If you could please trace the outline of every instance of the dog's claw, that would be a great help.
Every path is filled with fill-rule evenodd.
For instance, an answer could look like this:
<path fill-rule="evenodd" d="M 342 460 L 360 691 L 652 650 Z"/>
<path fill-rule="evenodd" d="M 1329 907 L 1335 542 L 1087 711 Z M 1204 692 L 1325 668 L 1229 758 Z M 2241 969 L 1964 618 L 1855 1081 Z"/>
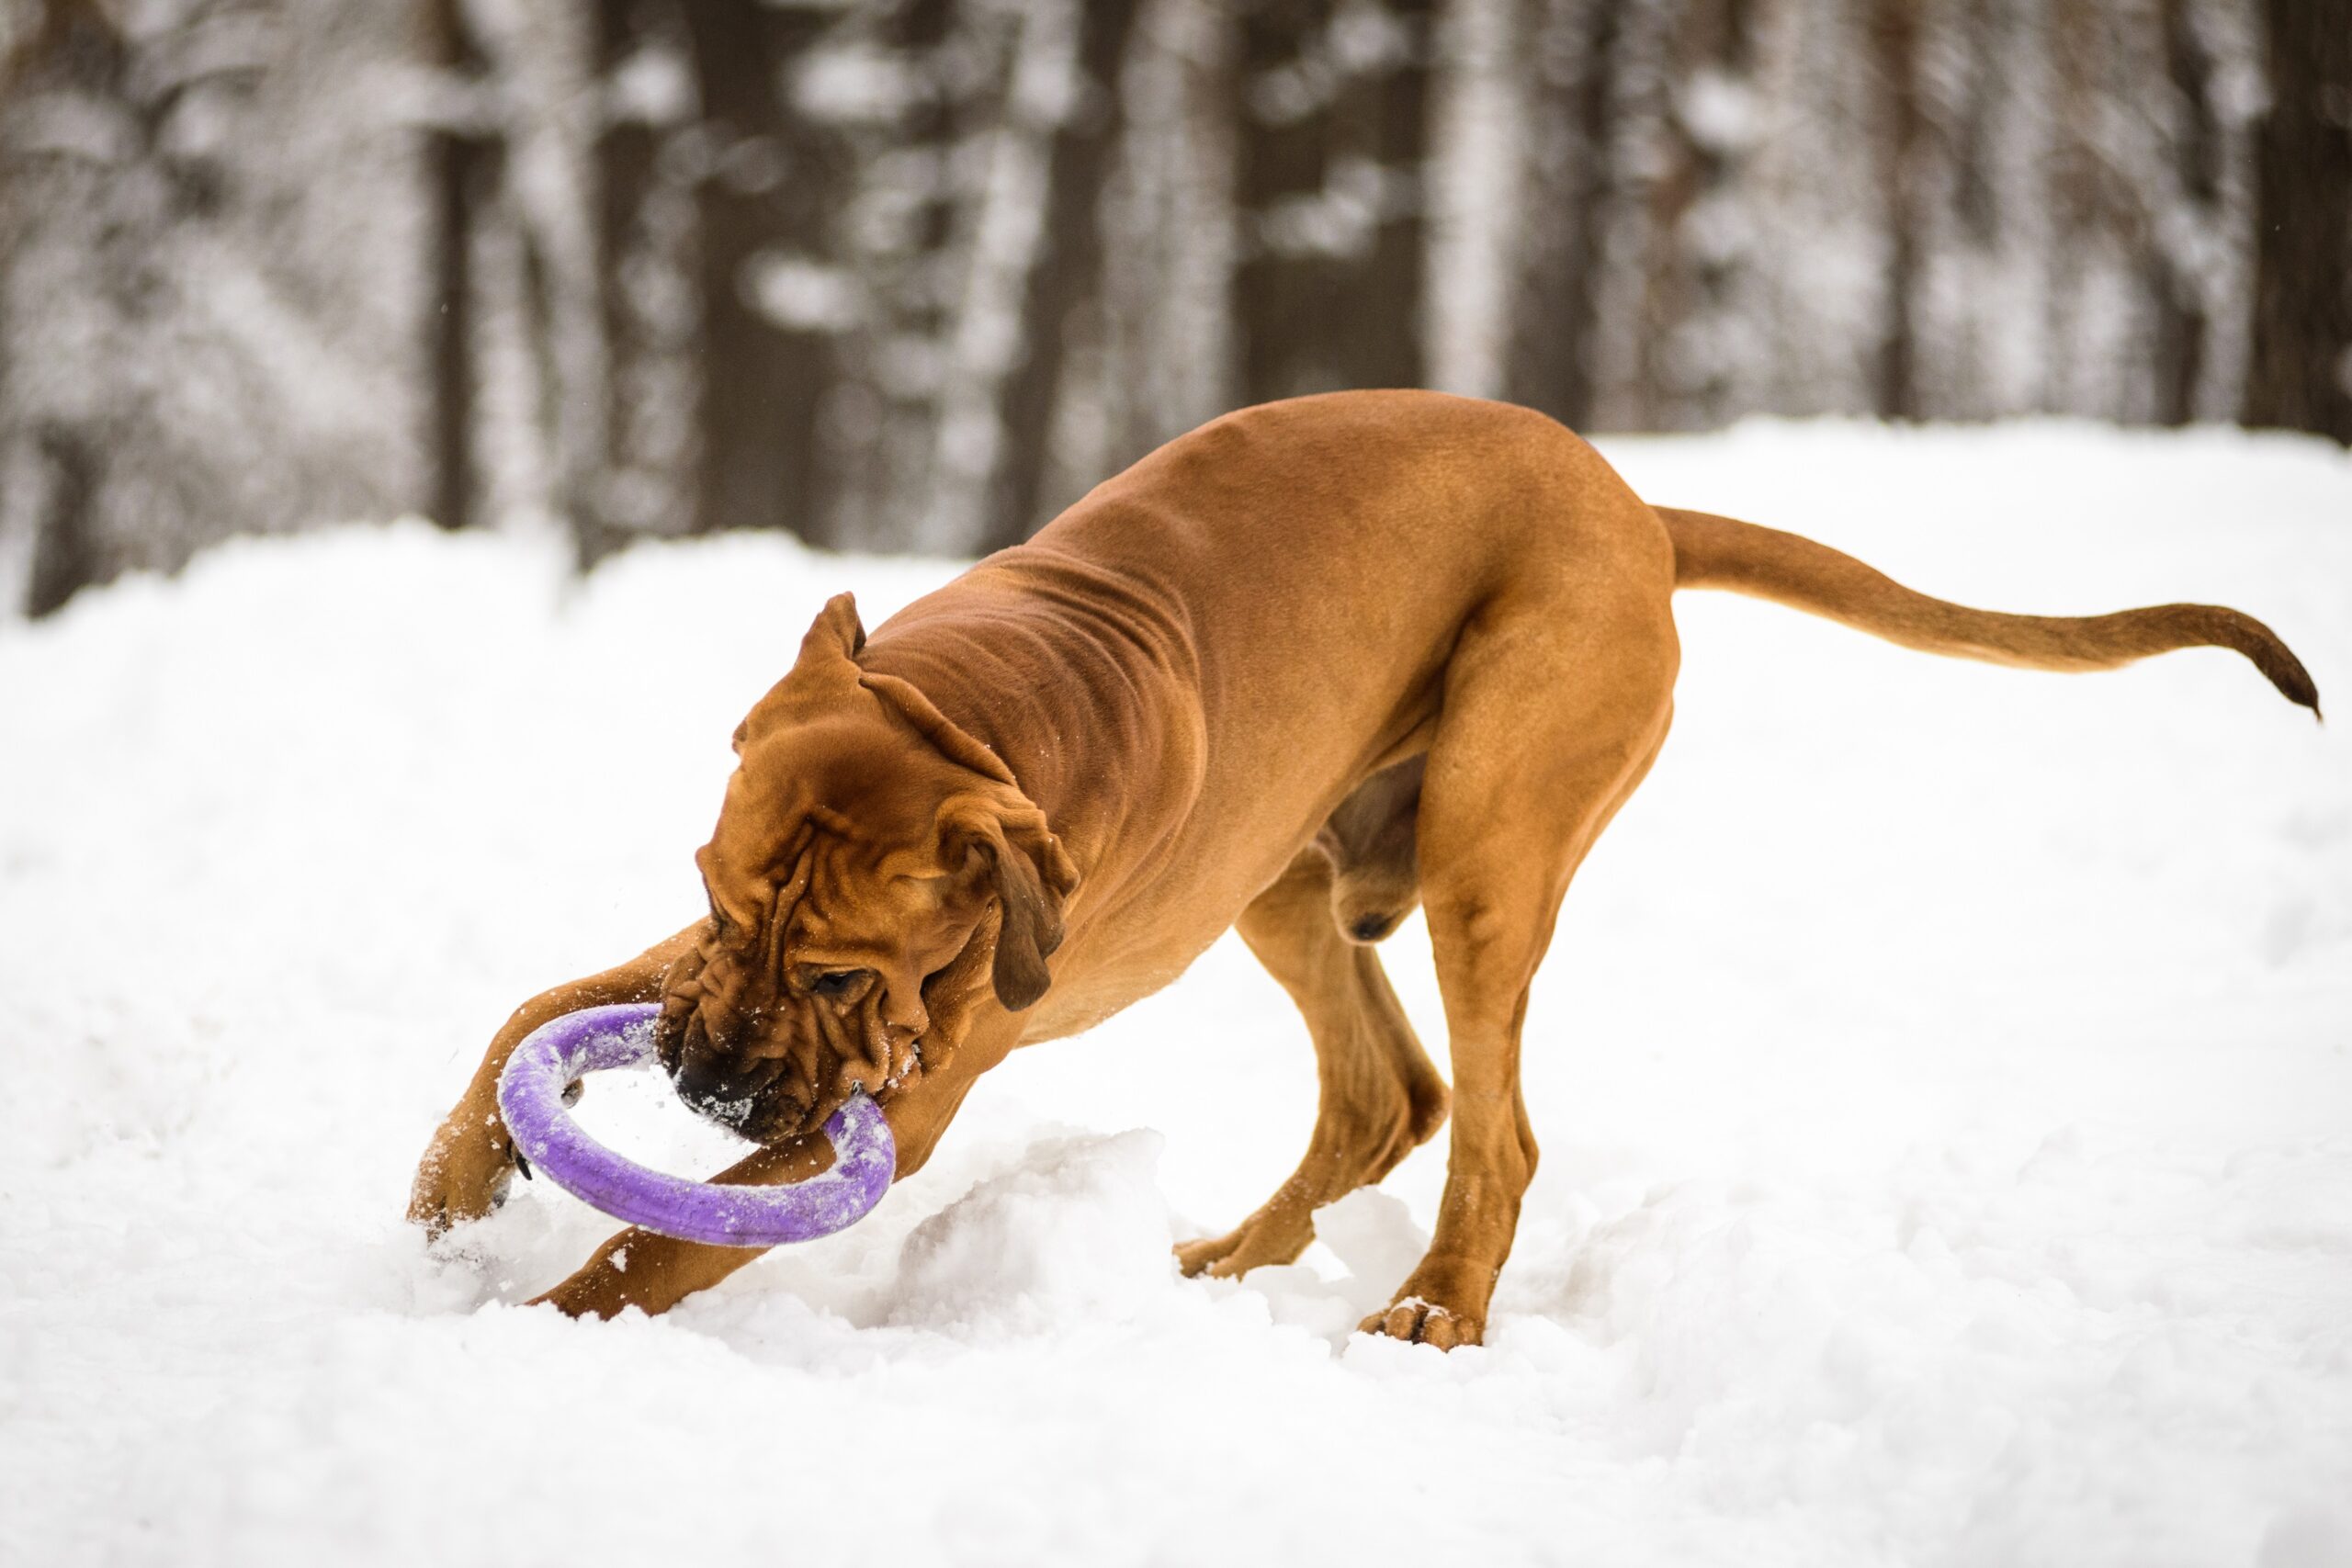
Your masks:
<path fill-rule="evenodd" d="M 515 1167 L 526 1179 L 535 1179 L 532 1168 L 527 1159 L 518 1148 L 513 1152 L 513 1157 Z"/>
<path fill-rule="evenodd" d="M 1417 1297 L 1407 1297 L 1384 1311 L 1369 1315 L 1360 1324 L 1358 1331 L 1446 1349 L 1480 1344 L 1483 1325 L 1480 1321 Z"/>

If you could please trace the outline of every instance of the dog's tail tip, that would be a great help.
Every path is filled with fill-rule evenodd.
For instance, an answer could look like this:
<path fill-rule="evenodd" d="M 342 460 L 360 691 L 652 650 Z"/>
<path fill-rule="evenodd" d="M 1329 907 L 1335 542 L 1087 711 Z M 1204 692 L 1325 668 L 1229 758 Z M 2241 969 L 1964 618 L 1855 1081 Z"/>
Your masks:
<path fill-rule="evenodd" d="M 2263 671 L 2288 700 L 2311 711 L 2315 722 L 2325 724 L 2315 683 L 2298 661 L 2290 661 L 2288 667 L 2277 670 L 2266 667 Z"/>
<path fill-rule="evenodd" d="M 2207 639 L 2242 653 L 2290 702 L 2310 710 L 2316 723 L 2325 724 L 2314 679 L 2288 646 L 2264 624 L 2235 611 L 2215 610 L 2226 626 L 2223 634 Z"/>

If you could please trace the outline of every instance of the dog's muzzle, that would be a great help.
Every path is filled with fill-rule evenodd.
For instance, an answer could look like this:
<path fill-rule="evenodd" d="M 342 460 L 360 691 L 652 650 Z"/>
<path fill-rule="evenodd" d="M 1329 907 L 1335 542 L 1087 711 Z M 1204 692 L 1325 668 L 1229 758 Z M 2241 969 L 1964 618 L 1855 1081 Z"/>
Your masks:
<path fill-rule="evenodd" d="M 694 997 L 674 992 L 667 998 L 655 1031 L 657 1057 L 681 1100 L 698 1113 L 753 1141 L 766 1143 L 786 1139 L 814 1127 L 819 1120 L 813 1094 L 795 1091 L 789 1055 L 749 1055 L 740 1049 L 755 1020 L 715 1038 L 707 1020 L 708 1008 Z"/>

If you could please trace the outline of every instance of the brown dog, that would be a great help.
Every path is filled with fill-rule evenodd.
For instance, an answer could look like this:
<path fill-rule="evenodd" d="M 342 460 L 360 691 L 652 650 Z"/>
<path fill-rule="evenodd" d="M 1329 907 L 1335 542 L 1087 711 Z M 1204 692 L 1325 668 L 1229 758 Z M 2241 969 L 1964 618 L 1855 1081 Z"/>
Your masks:
<path fill-rule="evenodd" d="M 1234 926 L 1302 1010 L 1319 1060 L 1319 1116 L 1299 1169 L 1235 1231 L 1180 1248 L 1184 1270 L 1231 1274 L 1299 1255 L 1316 1208 L 1382 1176 L 1447 1119 L 1450 1093 L 1400 1011 L 1372 946 L 1424 904 L 1455 1071 L 1449 1171 L 1431 1248 L 1368 1330 L 1442 1346 L 1476 1343 L 1538 1153 L 1519 1085 L 1520 1033 L 1530 985 L 1576 867 L 1649 768 L 1668 731 L 1679 653 L 1669 599 L 1678 586 L 1761 595 L 1925 651 L 2054 670 L 2102 669 L 2186 645 L 2234 648 L 2295 703 L 2318 707 L 2310 676 L 2267 628 L 2232 609 L 2180 604 L 2076 620 L 1985 614 L 1917 595 L 1825 546 L 1735 521 L 1645 506 L 1582 440 L 1531 411 L 1420 392 L 1340 393 L 1244 410 L 1172 443 L 1098 488 L 1025 545 L 991 557 L 865 637 L 847 595 L 826 605 L 790 671 L 745 719 L 715 835 L 699 854 L 711 915 L 625 965 L 533 998 L 506 1023 L 421 1165 L 409 1213 L 435 1231 L 489 1210 L 514 1164 L 495 1109 L 495 1084 L 509 1050 L 539 1023 L 582 1005 L 661 998 L 660 1051 L 682 1097 L 764 1145 L 725 1179 L 797 1180 L 831 1160 L 818 1126 L 858 1086 L 876 1095 L 897 1134 L 900 1175 L 921 1168 L 974 1080 L 1018 1045 L 1079 1032 L 1168 983 Z M 628 1231 L 546 1297 L 569 1314 L 661 1311 L 753 1256 Z"/>

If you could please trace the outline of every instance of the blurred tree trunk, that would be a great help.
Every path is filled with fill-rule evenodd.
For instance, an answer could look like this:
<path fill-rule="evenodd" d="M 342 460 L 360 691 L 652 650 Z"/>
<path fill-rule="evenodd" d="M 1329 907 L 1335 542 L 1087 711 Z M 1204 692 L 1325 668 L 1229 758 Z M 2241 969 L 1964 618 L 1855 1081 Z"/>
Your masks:
<path fill-rule="evenodd" d="M 575 521 L 582 558 L 593 562 L 636 536 L 680 536 L 691 528 L 700 406 L 700 381 L 693 344 L 700 318 L 693 273 L 695 241 L 692 187 L 663 152 L 677 127 L 691 120 L 695 106 L 687 58 L 686 24 L 681 5 L 636 0 L 595 0 L 595 67 L 604 109 L 594 149 L 599 186 L 596 233 L 600 318 L 606 346 L 605 457 L 595 516 Z"/>
<path fill-rule="evenodd" d="M 979 103 L 995 86 L 997 57 L 987 17 L 976 24 L 954 0 L 899 0 L 847 17 L 796 88 L 797 111 L 835 127 L 849 157 L 844 193 L 830 223 L 829 270 L 809 275 L 840 299 L 839 376 L 825 406 L 828 462 L 834 479 L 820 536 L 878 549 L 954 548 L 933 540 L 932 467 L 939 447 L 938 404 L 954 293 L 959 206 L 972 180 L 966 137 L 989 118 Z"/>
<path fill-rule="evenodd" d="M 1425 164 L 1425 284 L 1419 325 L 1427 386 L 1461 396 L 1502 397 L 1507 382 L 1516 255 L 1528 230 L 1529 74 L 1521 61 L 1533 6 L 1523 0 L 1440 0 L 1431 39 L 1429 156 Z"/>
<path fill-rule="evenodd" d="M 1594 399 L 1587 348 L 1594 337 L 1600 226 L 1589 218 L 1605 197 L 1608 181 L 1605 154 L 1611 126 L 1610 61 L 1623 10 L 1602 0 L 1537 0 L 1527 54 L 1531 79 L 1527 213 L 1512 313 L 1523 325 L 1512 339 L 1505 371 L 1504 394 L 1572 425 L 1581 425 Z"/>
<path fill-rule="evenodd" d="M 1231 114 L 1238 40 L 1228 0 L 1141 0 L 1129 50 L 1116 79 L 1122 130 L 1097 221 L 1102 235 L 1102 335 L 1091 384 L 1068 406 L 1098 411 L 1091 422 L 1071 419 L 1063 426 L 1069 453 L 1059 459 L 1061 495 L 1072 496 L 1136 457 L 1232 407 L 1239 396 L 1234 280 L 1241 224 L 1235 199 L 1237 133 Z"/>
<path fill-rule="evenodd" d="M 697 533 L 743 527 L 787 527 L 821 543 L 837 543 L 823 526 L 820 405 L 835 375 L 824 301 L 807 299 L 802 273 L 822 251 L 828 220 L 842 195 L 834 152 L 821 129 L 787 111 L 784 95 L 795 66 L 832 19 L 818 10 L 780 8 L 759 0 L 697 0 L 684 7 L 701 110 L 697 129 L 706 163 L 699 184 L 701 343 L 700 476 L 693 526 Z"/>
<path fill-rule="evenodd" d="M 469 130 L 481 126 L 495 143 L 475 164 L 487 189 L 469 209 L 465 226 L 475 396 L 470 433 L 485 517 L 504 528 L 572 534 L 597 518 L 606 457 L 607 362 L 600 283 L 596 147 L 603 114 L 598 88 L 594 15 L 578 0 L 458 0 L 455 10 L 469 49 L 483 62 L 479 79 L 444 80 Z"/>
<path fill-rule="evenodd" d="M 1919 0 L 1878 0 L 1870 16 L 1870 40 L 1875 64 L 1887 88 L 1879 163 L 1883 201 L 1892 220 L 1885 325 L 1876 367 L 1878 411 L 1891 418 L 1918 418 L 1921 400 L 1917 331 L 1913 317 L 1922 278 L 1922 241 L 1928 220 L 1919 172 L 1927 128 L 1914 73 L 1921 39 Z"/>
<path fill-rule="evenodd" d="M 445 75 L 445 101 L 427 134 L 426 164 L 432 189 L 431 288 L 435 309 L 429 321 L 431 449 L 434 468 L 432 517 L 442 528 L 458 529 L 478 524 L 481 455 L 475 434 L 478 402 L 474 361 L 477 323 L 473 260 L 478 215 L 493 197 L 498 183 L 499 143 L 472 101 L 484 92 L 489 68 L 461 15 L 462 0 L 430 0 L 426 18 L 428 56 Z"/>
<path fill-rule="evenodd" d="M 1137 9 L 1136 0 L 1093 0 L 1077 6 L 1078 41 L 1071 95 L 1053 136 L 1047 168 L 1040 247 L 1029 274 L 1020 311 L 1025 349 L 1001 392 L 1005 457 L 987 512 L 982 547 L 994 548 L 1019 542 L 1050 518 L 1046 497 L 1064 503 L 1075 495 L 1053 495 L 1055 420 L 1065 400 L 1091 390 L 1072 371 L 1074 358 L 1099 348 L 1103 333 L 1103 197 L 1122 123 L 1116 83 Z"/>
<path fill-rule="evenodd" d="M 989 86 L 960 103 L 956 160 L 966 172 L 966 188 L 948 205 L 951 290 L 940 326 L 929 488 L 918 521 L 917 547 L 930 548 L 1011 531 L 989 514 L 1003 501 L 1005 479 L 1033 465 L 1036 455 L 1013 449 L 1006 399 L 1019 366 L 1034 353 L 1045 323 L 1032 309 L 1032 286 L 1047 257 L 1056 143 L 1080 97 L 1085 6 L 1080 0 L 1031 0 L 996 25 L 975 6 L 992 66 Z"/>
<path fill-rule="evenodd" d="M 74 179 L 78 163 L 65 139 L 42 134 L 40 107 L 79 101 L 119 105 L 126 89 L 128 42 L 97 6 L 70 2 L 46 6 L 13 60 L 0 62 L 0 131 L 11 177 L 0 180 L 0 275 L 12 281 L 30 274 L 54 283 L 87 238 L 80 203 L 42 201 L 44 181 L 21 165 L 33 159 L 60 165 L 48 178 Z M 97 460 L 78 418 L 37 412 L 38 398 L 22 386 L 28 369 L 0 352 L 0 545 L 6 545 L 7 607 L 38 616 L 54 611 L 79 588 L 109 574 L 93 512 Z M 0 311 L 17 313 L 39 308 L 40 301 L 11 289 L 0 294 Z M 19 333 L 0 336 L 0 350 L 19 345 Z M 0 314 L 0 332 L 11 323 Z"/>
<path fill-rule="evenodd" d="M 1429 0 L 1254 0 L 1241 13 L 1235 108 L 1238 203 L 1243 247 L 1233 284 L 1243 400 L 1256 401 L 1344 388 L 1415 386 L 1424 380 L 1420 326 L 1423 278 L 1426 130 L 1434 8 Z"/>
<path fill-rule="evenodd" d="M 2352 444 L 2352 4 L 2346 0 L 2266 0 L 2271 102 L 2259 136 L 2254 359 L 2245 391 L 2245 416 L 2249 423 L 2312 431 Z"/>

